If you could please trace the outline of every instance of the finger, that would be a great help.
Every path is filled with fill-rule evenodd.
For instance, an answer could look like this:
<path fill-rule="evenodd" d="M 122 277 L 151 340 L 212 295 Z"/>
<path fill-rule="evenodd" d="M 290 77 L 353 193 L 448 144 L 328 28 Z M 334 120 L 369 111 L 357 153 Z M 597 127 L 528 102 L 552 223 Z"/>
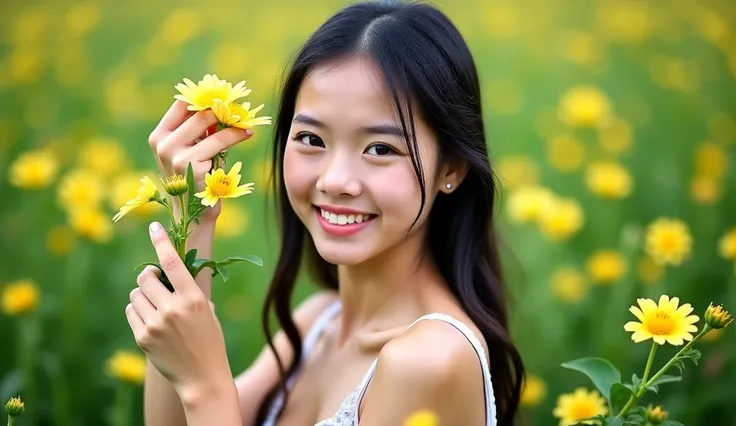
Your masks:
<path fill-rule="evenodd" d="M 138 285 L 143 293 L 154 306 L 157 309 L 165 305 L 172 296 L 171 294 L 160 280 L 160 273 L 158 268 L 152 266 L 148 266 L 142 271 L 137 280 Z"/>
<path fill-rule="evenodd" d="M 167 146 L 171 144 L 178 145 L 184 145 L 189 146 L 194 145 L 196 139 L 204 135 L 208 128 L 218 123 L 218 120 L 213 111 L 208 109 L 204 111 L 200 111 L 188 118 L 177 128 L 172 131 L 163 143 Z"/>
<path fill-rule="evenodd" d="M 145 324 L 141 318 L 136 311 L 132 304 L 128 304 L 125 309 L 125 314 L 132 332 L 137 341 L 143 334 L 145 328 Z"/>
<path fill-rule="evenodd" d="M 214 157 L 219 153 L 234 145 L 250 138 L 253 133 L 250 129 L 246 130 L 232 127 L 230 127 L 216 133 L 206 138 L 189 149 L 188 157 L 198 161 L 205 161 Z"/>
<path fill-rule="evenodd" d="M 129 297 L 131 304 L 144 323 L 149 323 L 157 313 L 157 309 L 140 289 L 141 288 L 134 288 L 131 292 Z"/>
<path fill-rule="evenodd" d="M 169 238 L 168 234 L 158 222 L 153 222 L 149 228 L 151 240 L 158 257 L 160 265 L 177 293 L 182 294 L 194 293 L 198 288 L 193 278 L 187 269 L 178 254 Z"/>
<path fill-rule="evenodd" d="M 188 103 L 178 100 L 175 101 L 166 112 L 153 132 L 157 134 L 167 134 L 172 132 L 178 128 L 182 123 L 195 113 L 187 109 Z"/>

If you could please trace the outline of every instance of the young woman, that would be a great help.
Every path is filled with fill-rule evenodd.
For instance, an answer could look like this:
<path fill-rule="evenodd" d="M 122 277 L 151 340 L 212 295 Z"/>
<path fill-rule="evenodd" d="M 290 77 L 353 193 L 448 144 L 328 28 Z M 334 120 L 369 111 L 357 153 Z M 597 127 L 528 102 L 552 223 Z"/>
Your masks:
<path fill-rule="evenodd" d="M 125 312 L 137 342 L 150 360 L 145 389 L 145 421 L 150 426 L 196 425 L 393 426 L 420 410 L 432 410 L 441 425 L 486 426 L 513 424 L 524 370 L 521 359 L 510 337 L 497 247 L 491 222 L 496 190 L 487 152 L 478 78 L 472 55 L 456 28 L 441 12 L 424 4 L 358 3 L 340 11 L 315 32 L 298 54 L 285 81 L 275 125 L 273 164 L 281 230 L 281 252 L 265 302 L 263 320 L 269 344 L 250 368 L 233 379 L 227 359 L 222 332 L 209 299 L 212 285 L 206 273 L 194 280 L 178 258 L 160 224 L 151 224 L 151 237 L 160 260 L 176 291 L 169 294 L 151 268 L 142 272 Z M 150 143 L 163 173 L 182 172 L 190 161 L 201 182 L 214 154 L 248 138 L 253 132 L 228 128 L 204 139 L 200 137 L 216 120 L 210 110 L 192 114 L 177 100 L 150 136 Z M 289 306 L 301 263 L 306 263 L 326 290 L 307 299 L 292 313 Z M 195 228 L 189 242 L 205 256 L 210 255 L 217 208 Z M 268 317 L 274 311 L 282 329 L 271 339 Z"/>

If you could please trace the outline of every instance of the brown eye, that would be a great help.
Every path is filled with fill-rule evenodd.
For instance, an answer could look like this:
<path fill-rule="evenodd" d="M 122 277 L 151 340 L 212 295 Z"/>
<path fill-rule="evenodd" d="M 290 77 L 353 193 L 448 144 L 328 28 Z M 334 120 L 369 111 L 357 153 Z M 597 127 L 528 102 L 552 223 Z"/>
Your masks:
<path fill-rule="evenodd" d="M 368 148 L 366 152 L 371 155 L 382 156 L 386 156 L 395 153 L 395 150 L 389 146 L 385 144 L 374 144 Z"/>
<path fill-rule="evenodd" d="M 308 146 L 319 147 L 324 147 L 324 143 L 321 138 L 311 133 L 302 132 L 296 135 L 293 139 L 298 142 Z"/>

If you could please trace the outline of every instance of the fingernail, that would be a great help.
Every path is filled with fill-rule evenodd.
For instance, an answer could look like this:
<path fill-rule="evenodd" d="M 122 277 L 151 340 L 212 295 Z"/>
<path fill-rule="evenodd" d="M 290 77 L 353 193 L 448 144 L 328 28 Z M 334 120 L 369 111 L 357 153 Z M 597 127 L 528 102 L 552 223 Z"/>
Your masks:
<path fill-rule="evenodd" d="M 155 234 L 157 232 L 162 229 L 161 224 L 157 222 L 154 222 L 150 224 L 149 229 L 151 234 Z"/>
<path fill-rule="evenodd" d="M 246 129 L 246 135 L 248 136 L 252 136 L 253 134 L 253 130 L 249 129 Z"/>

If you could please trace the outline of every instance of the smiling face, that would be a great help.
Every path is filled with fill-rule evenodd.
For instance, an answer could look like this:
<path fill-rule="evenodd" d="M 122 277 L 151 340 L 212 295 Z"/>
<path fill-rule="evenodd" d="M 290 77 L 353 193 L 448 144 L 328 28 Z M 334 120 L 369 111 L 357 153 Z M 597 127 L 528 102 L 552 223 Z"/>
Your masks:
<path fill-rule="evenodd" d="M 419 211 L 421 202 L 420 189 L 394 105 L 381 75 L 369 60 L 353 59 L 349 61 L 314 69 L 303 81 L 297 97 L 294 116 L 284 154 L 284 181 L 291 205 L 310 233 L 321 256 L 330 263 L 345 265 L 360 264 L 393 249 L 403 242 Z M 425 179 L 427 200 L 421 218 L 411 230 L 412 238 L 422 236 L 430 207 L 440 187 L 444 188 L 445 182 L 435 177 L 445 175 L 438 172 L 436 138 L 426 124 L 415 114 L 414 122 Z"/>

